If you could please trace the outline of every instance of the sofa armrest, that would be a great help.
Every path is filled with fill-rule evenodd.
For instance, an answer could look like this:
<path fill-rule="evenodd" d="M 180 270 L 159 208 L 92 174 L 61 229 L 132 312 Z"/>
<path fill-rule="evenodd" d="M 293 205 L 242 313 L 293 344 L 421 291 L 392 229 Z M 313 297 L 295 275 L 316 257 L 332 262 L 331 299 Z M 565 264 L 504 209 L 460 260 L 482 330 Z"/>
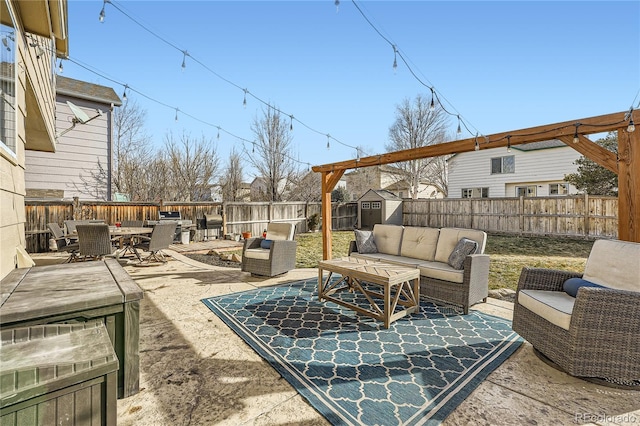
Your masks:
<path fill-rule="evenodd" d="M 581 287 L 578 291 L 572 314 L 572 323 L 581 324 L 586 331 L 592 333 L 596 330 L 605 333 L 628 335 L 634 335 L 640 340 L 640 319 L 640 292 L 601 287 Z"/>
<path fill-rule="evenodd" d="M 260 248 L 261 241 L 265 238 L 259 237 L 253 237 L 251 238 L 245 239 L 243 247 L 243 254 L 247 249 Z"/>
<path fill-rule="evenodd" d="M 270 249 L 270 260 L 272 265 L 277 266 L 286 266 L 291 268 L 295 267 L 296 259 L 297 242 L 292 240 L 273 240 Z"/>
<path fill-rule="evenodd" d="M 354 241 L 353 239 L 351 242 L 350 240 L 348 254 L 349 256 L 351 253 L 358 252 L 355 239 Z"/>
<path fill-rule="evenodd" d="M 581 278 L 582 274 L 576 272 L 550 269 L 524 267 L 521 272 L 518 283 L 517 292 L 524 289 L 554 291 L 562 291 L 564 282 L 568 279 L 576 277 Z"/>
<path fill-rule="evenodd" d="M 490 258 L 488 254 L 473 254 L 465 257 L 463 265 L 464 275 L 464 282 L 471 288 L 478 291 L 488 292 L 488 282 Z M 482 298 L 487 297 L 484 294 Z"/>

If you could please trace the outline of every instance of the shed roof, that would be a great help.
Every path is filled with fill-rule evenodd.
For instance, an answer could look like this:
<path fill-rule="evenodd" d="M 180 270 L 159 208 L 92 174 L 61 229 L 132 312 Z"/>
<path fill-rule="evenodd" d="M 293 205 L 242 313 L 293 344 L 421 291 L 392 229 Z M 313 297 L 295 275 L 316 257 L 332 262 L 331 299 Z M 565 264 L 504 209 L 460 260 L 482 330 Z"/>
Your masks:
<path fill-rule="evenodd" d="M 57 94 L 70 96 L 81 99 L 109 104 L 113 103 L 116 106 L 122 106 L 122 101 L 112 88 L 83 81 L 73 79 L 61 76 L 56 76 L 56 90 Z"/>
<path fill-rule="evenodd" d="M 391 192 L 386 190 L 380 189 L 370 189 L 364 194 L 359 198 L 359 200 L 363 198 L 368 194 L 372 192 L 376 194 L 383 199 L 388 200 L 392 200 L 401 201 L 402 199 Z"/>

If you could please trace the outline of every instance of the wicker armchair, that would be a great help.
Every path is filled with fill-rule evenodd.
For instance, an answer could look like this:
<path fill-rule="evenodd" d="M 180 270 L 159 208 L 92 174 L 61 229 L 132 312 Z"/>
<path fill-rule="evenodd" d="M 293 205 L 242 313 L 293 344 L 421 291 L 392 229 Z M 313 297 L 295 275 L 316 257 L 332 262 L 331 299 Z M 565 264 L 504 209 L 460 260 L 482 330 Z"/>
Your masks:
<path fill-rule="evenodd" d="M 295 225 L 286 223 L 270 223 L 267 228 L 267 233 L 266 238 L 258 237 L 250 238 L 245 240 L 243 248 L 241 270 L 250 273 L 255 276 L 266 276 L 270 277 L 283 274 L 295 268 L 297 243 L 293 240 L 295 233 Z M 271 241 L 269 248 L 262 247 L 266 239 Z"/>
<path fill-rule="evenodd" d="M 556 270 L 523 268 L 519 281 L 514 309 L 513 329 L 532 344 L 537 351 L 561 369 L 571 375 L 584 378 L 599 378 L 615 384 L 640 385 L 640 244 L 613 240 L 597 240 L 594 244 L 583 274 Z M 575 298 L 563 291 L 563 284 L 570 278 L 581 278 L 603 287 L 579 287 Z"/>
<path fill-rule="evenodd" d="M 155 225 L 150 237 L 144 236 L 138 236 L 140 241 L 132 246 L 134 252 L 140 263 L 153 261 L 157 262 L 166 263 L 167 261 L 162 250 L 167 249 L 174 239 L 177 222 L 168 222 L 160 223 Z M 138 250 L 139 248 L 150 253 L 146 258 L 142 258 Z"/>
<path fill-rule="evenodd" d="M 66 263 L 76 260 L 79 249 L 79 244 L 76 242 L 72 242 L 64 233 L 60 226 L 56 223 L 48 223 L 47 225 L 50 232 L 51 232 L 52 238 L 55 242 L 56 250 L 59 251 L 68 252 L 70 256 L 69 256 L 65 262 Z"/>
<path fill-rule="evenodd" d="M 116 249 L 112 246 L 112 241 L 110 237 L 109 226 L 105 224 L 77 224 L 76 229 L 78 238 L 79 252 L 83 260 L 101 260 L 106 256 L 113 255 Z"/>

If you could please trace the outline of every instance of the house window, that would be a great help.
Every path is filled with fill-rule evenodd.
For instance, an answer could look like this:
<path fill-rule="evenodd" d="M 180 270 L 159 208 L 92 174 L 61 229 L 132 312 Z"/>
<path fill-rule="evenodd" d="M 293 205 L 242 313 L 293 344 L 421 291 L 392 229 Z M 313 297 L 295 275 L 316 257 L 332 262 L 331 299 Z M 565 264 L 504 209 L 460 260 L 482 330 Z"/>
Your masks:
<path fill-rule="evenodd" d="M 371 205 L 371 209 L 381 209 L 381 202 L 372 202 Z"/>
<path fill-rule="evenodd" d="M 519 197 L 521 196 L 526 197 L 531 197 L 536 196 L 537 191 L 537 187 L 534 185 L 530 185 L 532 186 L 519 186 L 515 188 L 516 196 Z"/>
<path fill-rule="evenodd" d="M 549 194 L 552 195 L 567 195 L 568 193 L 568 184 L 564 183 L 557 183 L 555 184 L 550 184 L 549 187 Z"/>
<path fill-rule="evenodd" d="M 489 188 L 487 187 L 483 187 L 479 188 L 463 188 L 462 191 L 462 198 L 488 198 L 489 196 Z"/>
<path fill-rule="evenodd" d="M 14 156 L 16 153 L 16 133 L 17 111 L 16 86 L 16 57 L 17 47 L 15 42 L 16 34 L 14 28 L 3 23 L 0 26 L 0 38 L 1 42 L 0 47 L 0 148 Z M 3 4 L 0 8 L 3 12 L 9 10 L 4 0 Z M 12 22 L 15 23 L 13 16 L 9 13 Z"/>
<path fill-rule="evenodd" d="M 491 158 L 491 174 L 496 174 L 515 173 L 515 156 L 505 156 L 503 157 Z"/>
<path fill-rule="evenodd" d="M 371 207 L 369 202 L 362 202 L 361 207 L 363 209 L 370 209 Z"/>

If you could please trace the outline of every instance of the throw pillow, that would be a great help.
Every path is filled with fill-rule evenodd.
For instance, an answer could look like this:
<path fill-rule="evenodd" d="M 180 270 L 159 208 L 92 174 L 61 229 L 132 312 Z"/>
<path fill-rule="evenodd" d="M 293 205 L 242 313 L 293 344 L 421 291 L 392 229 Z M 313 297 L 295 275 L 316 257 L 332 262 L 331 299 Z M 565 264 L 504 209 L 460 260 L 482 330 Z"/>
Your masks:
<path fill-rule="evenodd" d="M 580 287 L 595 287 L 602 288 L 603 286 L 583 279 L 575 277 L 577 278 L 571 278 L 565 281 L 563 285 L 563 290 L 569 295 L 575 298 Z"/>
<path fill-rule="evenodd" d="M 476 241 L 465 238 L 461 238 L 458 242 L 449 256 L 448 260 L 448 264 L 455 269 L 462 270 L 463 268 L 464 261 L 467 255 L 473 254 L 477 251 L 478 245 Z"/>
<path fill-rule="evenodd" d="M 354 230 L 356 242 L 356 247 L 359 253 L 378 253 L 377 247 L 375 243 L 372 231 Z"/>
<path fill-rule="evenodd" d="M 263 239 L 260 244 L 261 248 L 266 249 L 270 249 L 272 242 L 272 240 L 268 239 Z"/>

